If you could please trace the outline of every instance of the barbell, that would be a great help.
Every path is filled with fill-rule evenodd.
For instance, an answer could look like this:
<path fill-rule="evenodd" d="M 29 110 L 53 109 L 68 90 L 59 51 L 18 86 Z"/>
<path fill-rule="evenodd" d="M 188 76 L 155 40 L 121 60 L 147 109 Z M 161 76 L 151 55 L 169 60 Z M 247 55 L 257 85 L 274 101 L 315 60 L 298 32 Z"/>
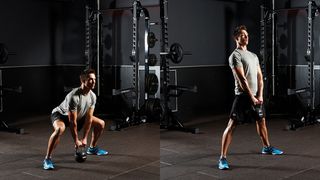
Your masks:
<path fill-rule="evenodd" d="M 160 55 L 164 55 L 168 58 L 171 59 L 172 62 L 176 64 L 181 63 L 181 62 L 183 59 L 184 55 L 191 55 L 191 53 L 189 52 L 184 51 L 182 47 L 179 43 L 173 43 L 170 47 L 169 52 L 160 52 Z M 148 46 L 151 48 L 153 48 L 158 40 L 153 32 L 149 32 L 148 35 Z M 154 58 L 154 56 L 151 57 Z M 154 62 L 153 60 L 152 62 Z M 149 57 L 150 59 L 150 56 Z M 156 60 L 156 57 L 155 58 Z"/>
<path fill-rule="evenodd" d="M 172 62 L 176 64 L 181 63 L 181 62 L 183 59 L 184 55 L 191 55 L 191 53 L 183 50 L 183 47 L 178 43 L 173 43 L 170 47 L 169 52 L 160 52 L 160 55 L 165 56 L 167 56 L 165 57 L 171 59 Z"/>

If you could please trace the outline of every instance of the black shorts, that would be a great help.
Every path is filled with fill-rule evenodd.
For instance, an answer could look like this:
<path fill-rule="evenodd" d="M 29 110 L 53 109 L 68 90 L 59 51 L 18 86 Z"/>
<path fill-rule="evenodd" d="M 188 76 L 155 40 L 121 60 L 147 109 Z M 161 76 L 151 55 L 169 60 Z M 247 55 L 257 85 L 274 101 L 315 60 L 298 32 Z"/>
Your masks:
<path fill-rule="evenodd" d="M 249 95 L 245 94 L 241 94 L 243 95 L 236 95 L 234 100 L 233 103 L 231 111 L 229 117 L 233 120 L 238 124 L 249 123 L 253 121 L 257 121 L 260 120 L 265 117 L 265 109 L 263 104 L 254 106 L 252 103 L 252 101 Z"/>
<path fill-rule="evenodd" d="M 68 117 L 68 116 L 60 114 L 59 112 L 55 112 L 51 114 L 51 121 L 53 125 L 54 121 L 55 121 L 59 119 L 63 121 L 66 127 L 69 127 L 70 125 L 70 121 Z M 84 124 L 85 120 L 85 118 L 83 118 L 77 121 L 77 129 L 79 132 L 82 128 Z"/>

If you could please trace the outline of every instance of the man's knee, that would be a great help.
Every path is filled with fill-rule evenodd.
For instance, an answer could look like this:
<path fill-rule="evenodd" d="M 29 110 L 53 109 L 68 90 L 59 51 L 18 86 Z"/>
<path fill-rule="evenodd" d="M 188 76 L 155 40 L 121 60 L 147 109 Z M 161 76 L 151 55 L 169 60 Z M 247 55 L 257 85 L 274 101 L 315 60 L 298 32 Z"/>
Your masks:
<path fill-rule="evenodd" d="M 54 132 L 55 134 L 60 136 L 64 133 L 65 129 L 65 124 L 62 122 L 64 121 L 56 120 L 53 125 L 54 129 Z"/>
<path fill-rule="evenodd" d="M 232 133 L 233 131 L 236 127 L 236 122 L 234 120 L 230 119 L 227 126 L 225 130 L 225 133 Z"/>
<path fill-rule="evenodd" d="M 266 123 L 265 118 L 263 118 L 256 121 L 256 122 L 258 126 L 262 127 L 266 127 Z"/>
<path fill-rule="evenodd" d="M 96 127 L 100 129 L 104 129 L 105 125 L 105 122 L 103 120 L 96 117 L 94 117 L 93 123 L 94 127 Z"/>
<path fill-rule="evenodd" d="M 228 123 L 228 126 L 226 126 L 232 130 L 236 127 L 237 123 L 235 120 L 231 119 L 230 119 Z"/>
<path fill-rule="evenodd" d="M 100 123 L 102 129 L 104 129 L 105 125 L 105 123 L 102 119 L 101 121 L 101 125 Z"/>
<path fill-rule="evenodd" d="M 56 127 L 54 131 L 55 134 L 59 136 L 60 136 L 64 133 L 65 129 L 64 127 Z"/>

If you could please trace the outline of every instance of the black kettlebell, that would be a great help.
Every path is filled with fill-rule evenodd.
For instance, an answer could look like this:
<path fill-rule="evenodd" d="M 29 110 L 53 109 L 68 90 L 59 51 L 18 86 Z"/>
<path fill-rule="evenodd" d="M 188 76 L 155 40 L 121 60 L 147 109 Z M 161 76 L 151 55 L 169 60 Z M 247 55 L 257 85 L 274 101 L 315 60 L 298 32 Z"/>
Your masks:
<path fill-rule="evenodd" d="M 263 112 L 263 108 L 262 104 L 258 104 L 253 106 L 253 111 L 257 114 L 255 115 L 259 118 L 263 118 L 264 116 Z"/>
<path fill-rule="evenodd" d="M 86 148 L 84 147 L 79 147 L 75 149 L 75 160 L 80 163 L 84 162 L 87 158 L 86 152 Z"/>

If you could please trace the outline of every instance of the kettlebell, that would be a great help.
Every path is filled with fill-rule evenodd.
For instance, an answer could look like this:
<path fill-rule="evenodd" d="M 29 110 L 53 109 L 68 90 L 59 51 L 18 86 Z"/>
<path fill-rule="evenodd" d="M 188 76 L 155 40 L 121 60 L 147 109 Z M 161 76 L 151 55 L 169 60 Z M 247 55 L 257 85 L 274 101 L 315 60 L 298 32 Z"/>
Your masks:
<path fill-rule="evenodd" d="M 257 116 L 257 117 L 262 118 L 263 118 L 264 114 L 263 113 L 263 109 L 261 104 L 259 104 L 254 106 L 253 105 L 253 109 Z"/>
<path fill-rule="evenodd" d="M 86 152 L 86 148 L 83 146 L 84 147 L 79 147 L 75 149 L 75 160 L 80 163 L 84 162 L 87 158 Z"/>

